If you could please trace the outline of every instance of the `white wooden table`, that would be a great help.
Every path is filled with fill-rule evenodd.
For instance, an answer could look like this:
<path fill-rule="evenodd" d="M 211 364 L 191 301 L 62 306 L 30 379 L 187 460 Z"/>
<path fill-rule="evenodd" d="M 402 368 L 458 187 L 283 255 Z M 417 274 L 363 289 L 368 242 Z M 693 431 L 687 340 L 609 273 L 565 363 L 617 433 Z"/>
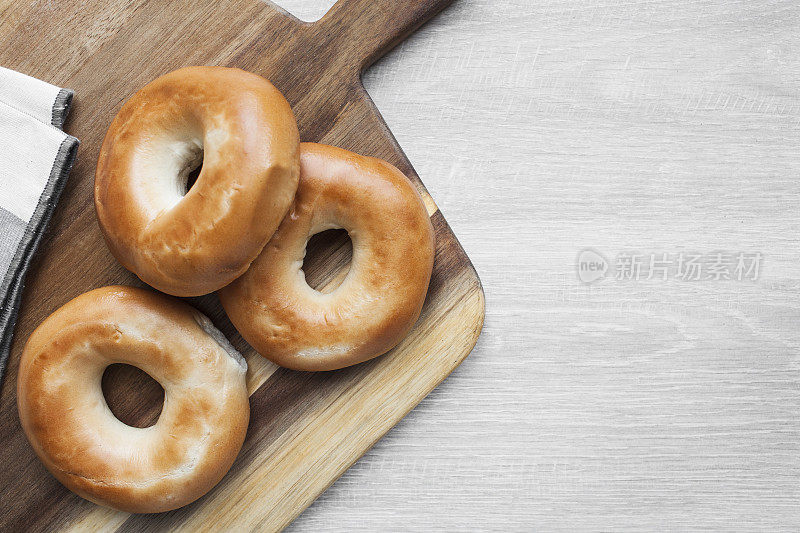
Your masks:
<path fill-rule="evenodd" d="M 343 531 L 692 529 L 696 528 L 790 530 L 800 528 L 800 12 L 800 4 L 793 0 L 457 0 L 455 4 L 366 73 L 366 87 L 476 265 L 487 292 L 487 317 L 481 341 L 463 365 L 295 522 L 291 531 Z M 577 278 L 575 257 L 589 247 L 608 260 L 607 278 L 586 285 Z M 278 0 L 285 8 L 308 17 L 321 16 L 330 0 Z M 740 254 L 760 258 L 757 276 L 736 276 L 732 260 Z M 679 254 L 700 256 L 701 276 L 677 276 Z M 635 254 L 643 264 L 638 279 L 615 280 Z M 668 268 L 647 279 L 651 255 L 665 253 Z M 705 279 L 715 263 L 729 265 L 730 279 Z"/>

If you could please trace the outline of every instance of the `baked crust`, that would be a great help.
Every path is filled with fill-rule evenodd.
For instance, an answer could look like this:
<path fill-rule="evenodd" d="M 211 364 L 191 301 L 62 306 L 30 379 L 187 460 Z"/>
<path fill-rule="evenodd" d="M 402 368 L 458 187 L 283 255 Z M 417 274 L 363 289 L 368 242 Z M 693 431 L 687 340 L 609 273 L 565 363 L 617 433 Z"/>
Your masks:
<path fill-rule="evenodd" d="M 178 300 L 143 289 L 113 286 L 93 290 L 72 300 L 49 316 L 31 335 L 21 357 L 17 386 L 19 416 L 25 433 L 39 458 L 58 480 L 75 493 L 98 504 L 129 512 L 144 513 L 167 511 L 191 503 L 216 485 L 230 468 L 243 443 L 249 420 L 249 402 L 245 379 L 247 364 L 229 343 L 216 338 L 208 318 Z M 159 382 L 165 390 L 164 406 L 157 422 L 148 428 L 134 428 L 119 421 L 108 408 L 100 385 L 104 369 L 112 363 L 126 363 L 142 369 Z"/>
<path fill-rule="evenodd" d="M 300 183 L 294 203 L 277 231 L 247 272 L 219 292 L 220 299 L 233 324 L 258 353 L 279 365 L 298 370 L 333 370 L 366 361 L 390 350 L 404 338 L 418 318 L 424 302 L 433 267 L 435 247 L 433 227 L 421 197 L 407 177 L 387 162 L 326 145 L 302 143 Z M 347 230 L 353 243 L 353 256 L 349 272 L 341 285 L 329 294 L 320 293 L 308 286 L 301 270 L 307 241 L 315 233 L 337 227 Z"/>
<path fill-rule="evenodd" d="M 218 67 L 186 67 L 167 74 L 146 85 L 124 104 L 107 132 L 98 160 L 95 182 L 95 205 L 100 226 L 113 255 L 127 268 L 156 289 L 177 296 L 196 296 L 216 291 L 243 273 L 268 241 L 289 208 L 297 186 L 299 170 L 299 133 L 290 105 L 267 79 L 238 69 Z M 194 186 L 186 193 L 184 181 L 202 156 L 202 169 Z"/>

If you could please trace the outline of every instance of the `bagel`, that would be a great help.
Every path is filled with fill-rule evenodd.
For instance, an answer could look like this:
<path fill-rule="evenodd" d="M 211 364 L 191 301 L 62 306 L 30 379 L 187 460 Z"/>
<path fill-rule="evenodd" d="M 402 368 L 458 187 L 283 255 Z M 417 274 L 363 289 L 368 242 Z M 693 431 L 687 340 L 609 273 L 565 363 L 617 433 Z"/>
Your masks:
<path fill-rule="evenodd" d="M 314 371 L 339 369 L 371 359 L 393 348 L 406 335 L 418 318 L 424 302 L 434 263 L 434 234 L 430 219 L 419 193 L 405 175 L 387 162 L 326 145 L 301 143 L 300 181 L 294 203 L 275 234 L 245 274 L 218 292 L 221 302 L 233 324 L 258 353 L 279 365 L 293 369 Z M 302 269 L 307 242 L 315 234 L 334 227 L 348 231 L 353 247 L 350 269 L 339 287 L 327 294 L 316 291 L 307 284 Z"/>
<path fill-rule="evenodd" d="M 218 290 L 243 273 L 268 241 L 289 208 L 297 186 L 299 161 L 299 134 L 291 108 L 279 91 L 263 77 L 237 69 L 218 67 L 186 67 L 167 74 L 146 85 L 124 104 L 110 126 L 101 149 L 95 177 L 95 204 L 99 223 L 109 248 L 120 263 L 154 288 L 176 296 L 197 296 Z M 195 184 L 187 191 L 188 175 L 202 163 L 202 168 Z"/>
<path fill-rule="evenodd" d="M 114 286 L 96 289 L 75 298 L 49 316 L 31 335 L 21 357 L 17 385 L 18 410 L 23 429 L 40 460 L 62 484 L 87 500 L 127 512 L 148 513 L 172 510 L 196 500 L 219 482 L 231 466 L 244 441 L 249 419 L 249 402 L 245 379 L 247 363 L 205 316 L 180 301 L 143 289 Z M 110 412 L 100 385 L 105 368 L 114 363 L 125 363 L 142 369 L 162 385 L 165 391 L 162 411 L 155 425 L 140 429 L 123 424 Z"/>

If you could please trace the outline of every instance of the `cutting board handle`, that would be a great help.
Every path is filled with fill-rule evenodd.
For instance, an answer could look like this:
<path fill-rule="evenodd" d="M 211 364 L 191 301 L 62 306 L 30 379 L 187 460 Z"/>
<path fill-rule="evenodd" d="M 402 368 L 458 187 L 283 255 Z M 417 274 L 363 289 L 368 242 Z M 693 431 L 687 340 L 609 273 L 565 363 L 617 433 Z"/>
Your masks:
<path fill-rule="evenodd" d="M 319 22 L 326 29 L 332 40 L 332 45 L 342 44 L 336 47 L 349 54 L 348 60 L 361 71 L 370 65 L 403 40 L 411 33 L 455 0 L 339 0 Z"/>

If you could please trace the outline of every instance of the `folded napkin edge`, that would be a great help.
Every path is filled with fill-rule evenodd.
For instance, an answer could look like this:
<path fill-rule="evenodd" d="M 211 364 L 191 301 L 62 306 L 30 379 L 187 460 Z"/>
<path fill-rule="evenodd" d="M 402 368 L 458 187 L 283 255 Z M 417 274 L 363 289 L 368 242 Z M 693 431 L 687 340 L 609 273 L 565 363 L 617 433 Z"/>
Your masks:
<path fill-rule="evenodd" d="M 25 283 L 24 279 L 27 274 L 29 266 L 42 239 L 65 185 L 77 155 L 77 151 L 80 141 L 71 135 L 65 134 L 53 163 L 48 181 L 40 196 L 38 203 L 25 231 L 25 236 L 18 246 L 1 286 L 0 295 L 4 292 L 6 296 L 0 308 L 0 383 L 1 385 L 10 351 L 13 333 Z"/>
<path fill-rule="evenodd" d="M 54 101 L 52 109 L 51 124 L 58 129 L 62 129 L 72 103 L 74 96 L 74 91 L 66 88 L 61 88 L 58 93 Z"/>

